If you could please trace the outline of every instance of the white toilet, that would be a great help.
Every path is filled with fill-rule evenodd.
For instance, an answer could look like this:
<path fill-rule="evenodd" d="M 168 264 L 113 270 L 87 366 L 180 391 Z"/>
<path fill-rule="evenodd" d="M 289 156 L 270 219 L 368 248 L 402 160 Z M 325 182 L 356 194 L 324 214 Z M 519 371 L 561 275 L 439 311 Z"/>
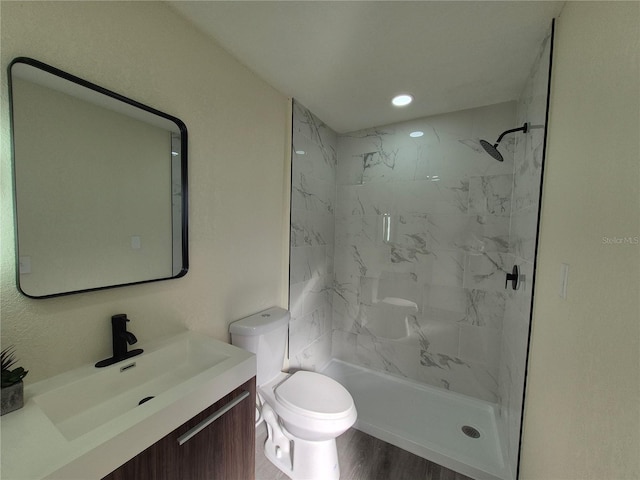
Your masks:
<path fill-rule="evenodd" d="M 266 423 L 268 436 L 264 448 L 266 457 L 293 480 L 338 480 L 340 476 L 335 439 L 355 423 L 357 414 L 352 397 L 342 385 L 327 376 L 314 372 L 300 371 L 290 374 L 282 372 L 290 314 L 277 306 L 229 324 L 233 344 L 256 354 L 258 395 L 261 402 L 261 414 Z"/>

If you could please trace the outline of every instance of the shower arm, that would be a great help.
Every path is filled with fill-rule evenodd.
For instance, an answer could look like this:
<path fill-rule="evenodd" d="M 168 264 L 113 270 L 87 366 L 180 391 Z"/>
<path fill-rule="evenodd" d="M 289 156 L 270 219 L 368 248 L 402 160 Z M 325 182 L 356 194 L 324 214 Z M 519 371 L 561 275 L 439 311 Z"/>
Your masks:
<path fill-rule="evenodd" d="M 528 130 L 528 123 L 523 123 L 525 124 L 521 127 L 512 129 L 504 131 L 498 138 L 494 146 L 496 148 L 504 136 L 510 133 L 521 131 L 526 134 Z"/>

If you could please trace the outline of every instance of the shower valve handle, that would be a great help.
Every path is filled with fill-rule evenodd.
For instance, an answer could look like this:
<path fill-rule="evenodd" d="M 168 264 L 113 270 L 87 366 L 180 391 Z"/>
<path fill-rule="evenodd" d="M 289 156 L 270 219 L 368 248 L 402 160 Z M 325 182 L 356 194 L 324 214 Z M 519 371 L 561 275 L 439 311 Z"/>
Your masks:
<path fill-rule="evenodd" d="M 506 274 L 505 283 L 505 289 L 507 289 L 508 282 L 511 281 L 511 285 L 513 290 L 516 290 L 518 286 L 519 278 L 519 270 L 517 265 L 513 265 L 512 273 L 508 273 Z"/>

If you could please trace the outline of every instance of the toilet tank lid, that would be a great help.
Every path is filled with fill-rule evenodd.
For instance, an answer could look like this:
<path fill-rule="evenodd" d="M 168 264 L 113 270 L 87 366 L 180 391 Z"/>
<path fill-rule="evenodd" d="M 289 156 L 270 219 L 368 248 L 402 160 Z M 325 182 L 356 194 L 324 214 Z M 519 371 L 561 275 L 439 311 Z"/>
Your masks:
<path fill-rule="evenodd" d="M 279 307 L 273 307 L 233 322 L 229 326 L 229 330 L 231 334 L 236 334 L 248 336 L 256 335 L 260 335 L 274 329 L 288 324 L 290 316 L 289 311 Z"/>

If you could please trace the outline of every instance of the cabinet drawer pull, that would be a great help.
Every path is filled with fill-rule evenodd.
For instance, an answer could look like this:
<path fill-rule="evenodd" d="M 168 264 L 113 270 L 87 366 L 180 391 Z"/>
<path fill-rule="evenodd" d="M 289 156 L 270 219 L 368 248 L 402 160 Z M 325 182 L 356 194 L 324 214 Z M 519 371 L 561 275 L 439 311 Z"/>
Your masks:
<path fill-rule="evenodd" d="M 179 445 L 183 445 L 185 443 L 198 433 L 207 427 L 220 417 L 233 408 L 245 399 L 250 396 L 250 392 L 242 390 L 244 392 L 218 410 L 184 434 L 179 437 L 178 440 Z"/>

